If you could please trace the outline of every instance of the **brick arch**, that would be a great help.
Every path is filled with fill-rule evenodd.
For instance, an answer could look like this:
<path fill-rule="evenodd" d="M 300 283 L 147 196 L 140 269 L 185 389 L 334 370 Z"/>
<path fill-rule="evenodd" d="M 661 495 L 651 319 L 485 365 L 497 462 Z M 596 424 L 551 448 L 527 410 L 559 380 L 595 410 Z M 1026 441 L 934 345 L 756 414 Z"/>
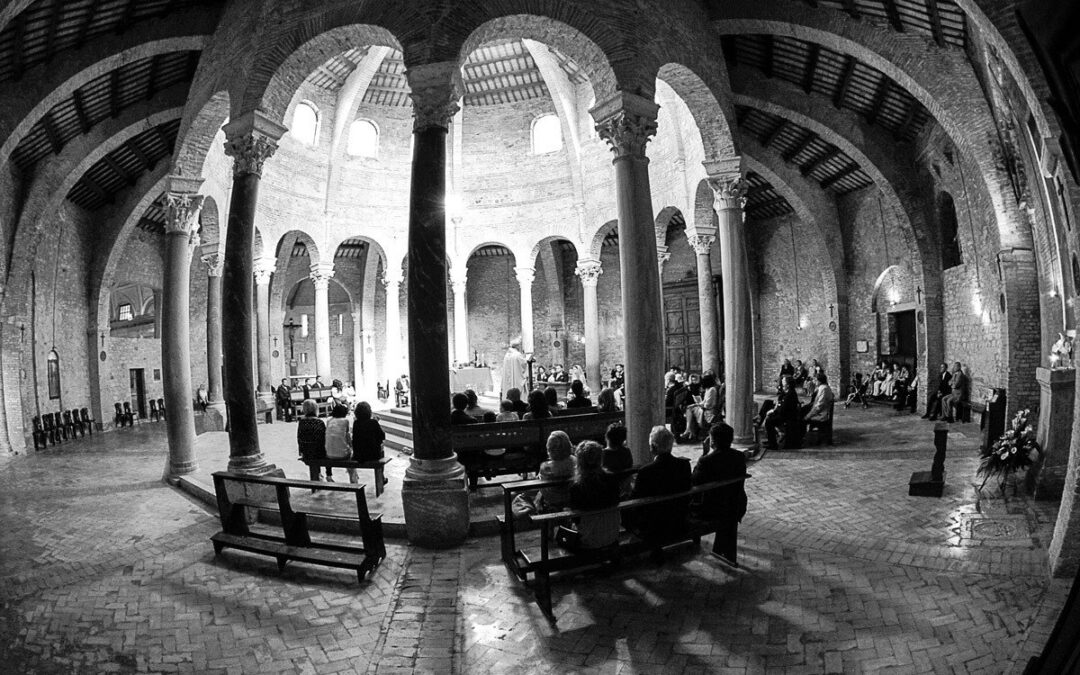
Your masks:
<path fill-rule="evenodd" d="M 717 73 L 726 70 L 713 66 L 711 81 L 707 81 L 691 68 L 680 63 L 670 62 L 659 67 L 656 77 L 666 83 L 685 104 L 689 110 L 699 133 L 704 149 L 705 162 L 712 162 L 735 157 L 737 152 L 733 131 L 734 111 L 730 101 L 730 88 L 726 76 L 720 77 Z M 726 107 L 720 103 L 721 99 L 727 103 Z"/>
<path fill-rule="evenodd" d="M 387 258 L 386 250 L 380 242 L 374 238 L 366 235 L 356 234 L 352 234 L 329 242 L 326 251 L 333 250 L 336 258 L 336 253 L 341 244 L 348 239 L 360 239 L 367 243 L 370 250 L 376 253 L 375 264 L 386 264 Z M 373 261 L 369 258 L 366 264 L 370 264 Z"/>
<path fill-rule="evenodd" d="M 229 117 L 230 103 L 231 96 L 227 90 L 221 90 L 214 93 L 201 105 L 189 105 L 185 111 L 178 134 L 177 146 L 174 150 L 174 163 L 178 170 L 185 175 L 202 175 L 205 161 L 214 139 Z"/>
<path fill-rule="evenodd" d="M 200 224 L 199 233 L 201 245 L 204 247 L 212 246 L 216 248 L 223 244 L 219 223 L 220 223 L 220 215 L 216 200 L 211 196 L 205 196 L 200 214 Z"/>
<path fill-rule="evenodd" d="M 718 226 L 718 217 L 714 206 L 715 200 L 714 192 L 706 180 L 700 180 L 695 189 L 693 209 L 694 209 L 692 227 L 702 232 L 715 231 Z"/>
<path fill-rule="evenodd" d="M 73 94 L 80 87 L 129 63 L 157 55 L 183 51 L 202 51 L 208 39 L 206 35 L 188 35 L 190 36 L 169 37 L 145 42 L 105 57 L 75 72 L 65 73 L 68 77 L 62 81 L 55 81 L 56 76 L 50 77 L 51 82 L 44 83 L 38 87 L 49 86 L 48 91 L 37 97 L 32 94 L 20 91 L 20 95 L 11 97 L 13 106 L 3 114 L 4 121 L 0 123 L 0 132 L 6 127 L 11 129 L 0 148 L 0 169 L 6 168 L 12 153 L 18 145 L 29 133 L 35 124 L 39 121 L 54 107 Z"/>
<path fill-rule="evenodd" d="M 322 262 L 321 255 L 313 237 L 305 231 L 293 229 L 286 232 L 279 237 L 272 256 L 276 261 L 276 273 L 283 273 L 288 264 L 288 260 L 291 256 L 291 250 L 297 241 L 304 243 L 307 250 L 310 262 L 314 265 Z M 263 255 L 270 255 L 269 251 L 264 250 Z"/>
<path fill-rule="evenodd" d="M 600 259 L 601 251 L 604 239 L 614 230 L 617 231 L 618 219 L 612 219 L 602 224 L 593 234 L 589 248 L 589 257 L 595 259 Z"/>
<path fill-rule="evenodd" d="M 437 26 L 437 30 L 445 30 L 447 46 L 442 57 L 433 60 L 455 60 L 461 63 L 482 44 L 500 38 L 516 38 L 527 39 L 551 46 L 569 57 L 586 73 L 593 92 L 593 102 L 601 102 L 613 97 L 618 90 L 633 90 L 645 87 L 651 98 L 653 85 L 650 78 L 643 77 L 635 62 L 627 59 L 613 58 L 613 54 L 625 54 L 620 34 L 610 29 L 611 23 L 597 20 L 600 8 L 581 9 L 561 0 L 543 0 L 539 2 L 516 0 L 495 6 L 475 0 L 476 9 L 473 16 L 452 26 Z"/>
<path fill-rule="evenodd" d="M 995 129 L 991 111 L 965 53 L 959 50 L 931 46 L 922 36 L 898 33 L 866 21 L 856 21 L 838 10 L 819 9 L 811 12 L 788 2 L 744 2 L 726 3 L 717 9 L 720 15 L 712 24 L 719 35 L 760 34 L 786 35 L 825 46 L 849 55 L 883 73 L 922 104 L 946 132 L 963 157 L 978 169 L 977 188 L 989 197 L 992 206 L 998 250 L 1012 248 L 1032 248 L 1031 229 L 1006 196 L 1004 183 L 998 175 L 994 156 L 999 142 L 987 138 L 985 131 Z"/>
<path fill-rule="evenodd" d="M 283 21 L 271 27 L 266 35 L 261 36 L 250 72 L 244 73 L 246 80 L 238 89 L 244 92 L 230 103 L 233 119 L 250 110 L 261 110 L 271 119 L 284 125 L 286 113 L 294 94 L 309 74 L 332 57 L 357 46 L 386 46 L 401 50 L 402 46 L 391 30 L 404 30 L 407 12 L 403 12 L 396 3 L 373 3 L 365 5 L 350 3 L 317 14 L 303 9 L 307 15 L 295 22 Z"/>
<path fill-rule="evenodd" d="M 531 262 L 535 261 L 543 246 L 559 241 L 565 241 L 571 244 L 574 249 L 576 258 L 580 260 L 580 249 L 578 245 L 569 238 L 561 235 L 551 235 L 543 238 L 535 243 L 532 247 L 528 260 Z"/>

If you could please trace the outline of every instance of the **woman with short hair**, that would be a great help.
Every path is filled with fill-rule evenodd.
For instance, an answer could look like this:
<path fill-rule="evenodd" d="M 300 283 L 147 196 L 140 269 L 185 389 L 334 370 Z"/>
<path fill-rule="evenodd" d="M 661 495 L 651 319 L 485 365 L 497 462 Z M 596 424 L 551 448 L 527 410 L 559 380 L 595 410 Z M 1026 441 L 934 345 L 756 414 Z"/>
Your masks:
<path fill-rule="evenodd" d="M 302 402 L 301 406 L 303 417 L 299 420 L 297 430 L 297 442 L 301 461 L 326 459 L 326 426 L 322 420 L 317 417 L 318 409 L 317 403 L 311 399 L 307 399 Z M 309 465 L 309 478 L 313 481 L 321 481 L 321 468 L 317 465 Z"/>

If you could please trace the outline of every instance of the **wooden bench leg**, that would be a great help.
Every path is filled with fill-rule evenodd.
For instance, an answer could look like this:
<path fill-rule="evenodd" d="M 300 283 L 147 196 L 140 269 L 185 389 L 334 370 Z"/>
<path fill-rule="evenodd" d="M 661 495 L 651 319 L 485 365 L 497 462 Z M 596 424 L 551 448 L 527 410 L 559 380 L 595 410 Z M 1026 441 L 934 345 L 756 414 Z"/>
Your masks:
<path fill-rule="evenodd" d="M 287 562 L 287 558 L 283 556 L 276 556 L 278 568 L 279 568 L 279 572 L 283 572 L 286 566 Z"/>
<path fill-rule="evenodd" d="M 381 495 L 384 489 L 384 469 L 383 465 L 379 465 L 374 469 L 375 475 L 375 493 L 377 497 Z"/>
<path fill-rule="evenodd" d="M 551 595 L 550 574 L 545 570 L 542 569 L 535 572 L 533 581 L 535 601 L 544 615 L 554 625 L 557 620 L 553 613 Z"/>

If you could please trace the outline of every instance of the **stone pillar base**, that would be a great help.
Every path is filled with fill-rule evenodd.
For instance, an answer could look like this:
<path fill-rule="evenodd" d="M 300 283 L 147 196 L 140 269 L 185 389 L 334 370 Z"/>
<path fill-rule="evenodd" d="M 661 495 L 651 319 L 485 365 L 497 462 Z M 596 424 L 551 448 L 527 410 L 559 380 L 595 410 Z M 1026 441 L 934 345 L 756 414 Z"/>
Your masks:
<path fill-rule="evenodd" d="M 264 455 L 260 452 L 259 454 L 240 457 L 231 457 L 227 468 L 228 472 L 261 476 L 286 477 L 284 471 L 272 464 L 267 463 Z"/>
<path fill-rule="evenodd" d="M 273 391 L 259 391 L 257 395 L 258 400 L 262 401 L 272 408 L 276 407 L 276 399 Z"/>
<path fill-rule="evenodd" d="M 403 480 L 402 499 L 408 539 L 412 544 L 426 548 L 447 548 L 459 545 L 466 539 L 469 525 L 469 501 L 465 470 L 454 455 L 445 459 L 424 459 L 412 458 Z"/>
<path fill-rule="evenodd" d="M 226 410 L 224 402 L 213 402 L 208 405 L 203 417 L 203 428 L 202 432 L 215 431 L 225 431 L 225 418 Z"/>
<path fill-rule="evenodd" d="M 171 484 L 176 484 L 180 477 L 194 472 L 198 470 L 198 462 L 194 459 L 181 462 L 168 462 L 165 469 L 164 480 Z"/>

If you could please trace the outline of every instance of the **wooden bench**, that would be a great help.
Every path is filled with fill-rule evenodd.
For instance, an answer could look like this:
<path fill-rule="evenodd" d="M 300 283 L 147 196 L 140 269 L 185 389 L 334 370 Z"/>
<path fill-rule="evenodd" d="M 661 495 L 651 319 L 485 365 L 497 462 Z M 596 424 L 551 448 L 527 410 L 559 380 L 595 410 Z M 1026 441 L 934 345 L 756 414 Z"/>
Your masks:
<path fill-rule="evenodd" d="M 309 398 L 317 403 L 318 411 L 317 415 L 320 417 L 326 417 L 330 415 L 330 405 L 329 400 L 332 389 L 327 387 L 319 388 L 313 387 L 309 389 Z M 293 407 L 293 413 L 295 418 L 303 417 L 302 404 L 305 399 L 302 390 L 294 390 L 290 392 L 290 401 Z"/>
<path fill-rule="evenodd" d="M 452 441 L 460 463 L 465 467 L 471 490 L 475 490 L 480 476 L 489 478 L 499 475 L 536 473 L 546 457 L 546 441 L 552 431 L 564 430 L 574 443 L 586 440 L 594 440 L 603 443 L 606 430 L 611 423 L 625 419 L 622 412 L 611 413 L 589 413 L 577 415 L 565 415 L 537 420 L 460 425 L 451 427 Z M 485 451 L 505 449 L 505 453 L 493 455 Z"/>
<path fill-rule="evenodd" d="M 747 474 L 742 477 L 695 486 L 688 491 L 662 496 L 620 501 L 617 505 L 602 509 L 582 511 L 567 510 L 527 516 L 527 522 L 540 527 L 539 558 L 517 549 L 514 540 L 514 516 L 511 505 L 513 498 L 504 496 L 504 514 L 499 520 L 502 527 L 502 558 L 509 571 L 525 584 L 529 585 L 528 574 L 534 575 L 531 584 L 536 603 L 547 618 L 554 623 L 550 582 L 552 574 L 559 573 L 570 575 L 587 567 L 618 562 L 627 557 L 647 552 L 659 552 L 666 548 L 689 544 L 699 547 L 701 537 L 716 531 L 720 523 L 689 518 L 685 529 L 661 540 L 645 540 L 628 531 L 620 532 L 619 543 L 602 549 L 579 551 L 556 556 L 551 555 L 553 534 L 557 525 L 574 518 L 655 505 L 670 501 L 693 498 L 707 492 L 744 481 L 752 476 Z M 523 481 L 504 485 L 504 493 L 555 485 L 566 481 Z"/>
<path fill-rule="evenodd" d="M 226 547 L 274 557 L 281 571 L 289 560 L 356 570 L 360 582 L 379 565 L 386 555 L 380 514 L 369 514 L 362 484 L 328 483 L 222 472 L 215 472 L 213 476 L 222 530 L 211 537 L 216 556 Z M 347 514 L 294 509 L 289 498 L 292 488 L 355 493 L 357 509 L 355 518 L 360 530 L 361 544 L 312 540 L 307 523 L 309 514 L 352 521 L 354 516 Z M 278 510 L 283 536 L 262 531 L 253 531 L 250 525 L 255 519 L 248 509 Z"/>
<path fill-rule="evenodd" d="M 375 474 L 375 491 L 376 497 L 380 496 L 384 490 L 386 482 L 385 475 L 385 466 L 393 459 L 385 457 L 377 460 L 363 462 L 355 461 L 351 459 L 341 458 L 301 459 L 308 466 L 317 466 L 325 468 L 338 468 L 360 470 L 360 469 L 373 470 Z"/>

